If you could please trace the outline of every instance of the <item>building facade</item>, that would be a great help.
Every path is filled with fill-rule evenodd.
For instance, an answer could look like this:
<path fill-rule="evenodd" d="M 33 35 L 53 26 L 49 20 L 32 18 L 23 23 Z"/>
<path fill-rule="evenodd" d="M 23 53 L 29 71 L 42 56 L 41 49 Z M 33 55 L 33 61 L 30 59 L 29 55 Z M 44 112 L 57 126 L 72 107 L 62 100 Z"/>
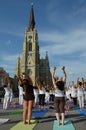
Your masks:
<path fill-rule="evenodd" d="M 5 71 L 3 67 L 0 67 L 0 88 L 2 88 L 2 77 L 9 77 L 9 74 Z"/>
<path fill-rule="evenodd" d="M 22 72 L 26 72 L 31 78 L 33 82 L 34 86 L 35 85 L 35 81 L 37 77 L 41 77 L 39 78 L 46 83 L 46 84 L 51 85 L 51 76 L 49 63 L 48 54 L 46 51 L 46 55 L 44 59 L 40 59 L 40 54 L 38 40 L 38 35 L 37 30 L 35 25 L 34 10 L 32 5 L 31 7 L 30 16 L 29 23 L 26 30 L 25 35 L 23 46 L 22 56 L 20 59 L 20 56 L 18 57 L 16 65 L 16 75 L 19 76 L 20 76 Z"/>

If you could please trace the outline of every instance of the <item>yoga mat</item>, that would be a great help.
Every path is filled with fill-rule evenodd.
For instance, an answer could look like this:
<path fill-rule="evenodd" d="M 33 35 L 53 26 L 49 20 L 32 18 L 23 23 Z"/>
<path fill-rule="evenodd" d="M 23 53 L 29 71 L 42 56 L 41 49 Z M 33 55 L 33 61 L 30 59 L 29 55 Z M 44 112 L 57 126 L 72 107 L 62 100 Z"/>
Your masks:
<path fill-rule="evenodd" d="M 45 115 L 48 110 L 46 109 L 41 111 L 39 110 L 37 110 L 32 112 L 32 116 L 36 117 L 40 117 Z"/>
<path fill-rule="evenodd" d="M 79 109 L 79 106 L 73 106 L 73 109 Z"/>
<path fill-rule="evenodd" d="M 86 110 L 77 110 L 78 113 L 82 115 L 86 115 Z"/>
<path fill-rule="evenodd" d="M 53 121 L 57 118 L 50 118 L 42 119 L 43 118 L 39 119 L 38 123 L 39 122 L 40 123 Z"/>
<path fill-rule="evenodd" d="M 6 119 L 0 118 L 0 125 L 6 123 L 9 119 L 8 118 Z"/>
<path fill-rule="evenodd" d="M 65 121 L 65 125 L 64 126 L 60 125 L 58 127 L 57 120 L 54 120 L 53 130 L 75 130 L 74 126 L 73 125 L 71 122 L 72 121 L 67 120 Z"/>
<path fill-rule="evenodd" d="M 36 126 L 37 122 L 36 120 L 31 120 L 31 124 L 30 125 L 26 124 L 25 126 L 23 122 L 20 122 L 10 129 L 11 130 L 34 130 L 32 129 Z"/>
<path fill-rule="evenodd" d="M 16 115 L 21 114 L 23 113 L 23 109 L 18 109 L 16 110 L 15 110 L 8 114 L 12 115 Z"/>
<path fill-rule="evenodd" d="M 40 117 L 45 115 L 48 110 L 46 109 L 41 111 L 39 110 L 32 111 L 32 116 L 36 117 Z M 14 115 L 18 115 L 23 113 L 23 109 L 18 109 L 20 110 L 15 110 L 12 112 L 8 114 Z"/>

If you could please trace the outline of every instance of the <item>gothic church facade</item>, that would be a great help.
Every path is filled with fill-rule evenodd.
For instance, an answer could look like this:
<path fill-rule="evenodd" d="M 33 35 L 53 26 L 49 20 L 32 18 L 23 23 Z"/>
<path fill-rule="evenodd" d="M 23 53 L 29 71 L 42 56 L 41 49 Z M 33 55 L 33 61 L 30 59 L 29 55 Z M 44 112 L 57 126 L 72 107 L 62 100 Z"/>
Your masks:
<path fill-rule="evenodd" d="M 33 6 L 31 6 L 30 17 L 28 26 L 26 30 L 25 35 L 23 46 L 22 58 L 19 57 L 21 56 L 18 57 L 16 65 L 16 72 L 15 72 L 17 76 L 20 76 L 22 72 L 24 72 L 28 74 L 31 78 L 33 82 L 34 86 L 35 85 L 35 81 L 37 77 L 40 77 L 41 80 L 45 82 L 45 84 L 51 85 L 51 76 L 49 62 L 48 55 L 46 51 L 46 55 L 44 59 L 40 59 L 39 45 L 38 42 L 38 35 L 37 30 L 35 24 L 34 11 Z"/>

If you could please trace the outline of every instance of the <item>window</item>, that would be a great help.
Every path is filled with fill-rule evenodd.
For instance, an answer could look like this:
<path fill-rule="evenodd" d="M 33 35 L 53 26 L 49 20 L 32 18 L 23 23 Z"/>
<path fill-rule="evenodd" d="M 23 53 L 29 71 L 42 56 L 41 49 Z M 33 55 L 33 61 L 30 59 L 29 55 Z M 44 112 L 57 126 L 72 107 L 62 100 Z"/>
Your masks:
<path fill-rule="evenodd" d="M 32 44 L 33 43 L 29 42 L 29 51 L 32 51 Z"/>
<path fill-rule="evenodd" d="M 29 39 L 32 39 L 32 37 L 33 36 L 29 35 Z"/>

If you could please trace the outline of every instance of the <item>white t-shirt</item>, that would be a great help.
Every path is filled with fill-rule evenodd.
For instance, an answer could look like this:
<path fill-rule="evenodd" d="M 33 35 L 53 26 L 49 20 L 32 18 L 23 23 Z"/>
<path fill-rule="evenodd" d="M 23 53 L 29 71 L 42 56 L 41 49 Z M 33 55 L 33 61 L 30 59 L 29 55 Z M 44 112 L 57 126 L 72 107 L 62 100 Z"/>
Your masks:
<path fill-rule="evenodd" d="M 23 88 L 20 86 L 18 86 L 19 91 L 19 95 L 23 95 Z"/>
<path fill-rule="evenodd" d="M 5 87 L 4 89 L 5 91 L 5 95 L 9 96 L 10 94 L 10 88 L 9 87 Z"/>
<path fill-rule="evenodd" d="M 49 102 L 50 96 L 49 92 L 45 92 L 45 102 Z"/>
<path fill-rule="evenodd" d="M 77 95 L 80 96 L 84 96 L 84 88 L 79 88 L 78 86 L 77 91 Z"/>
<path fill-rule="evenodd" d="M 45 94 L 45 92 L 46 92 L 44 87 L 41 88 L 43 89 L 39 89 L 39 94 Z"/>
<path fill-rule="evenodd" d="M 66 93 L 66 98 L 69 99 L 70 98 L 70 94 L 71 94 L 70 90 L 67 90 Z"/>
<path fill-rule="evenodd" d="M 55 89 L 54 92 L 55 97 L 64 97 L 65 95 L 64 96 L 64 91 L 58 90 L 60 89 Z"/>
<path fill-rule="evenodd" d="M 77 88 L 76 88 L 72 86 L 71 89 L 71 97 L 75 97 L 73 98 L 77 97 Z"/>
<path fill-rule="evenodd" d="M 33 89 L 34 93 L 34 95 L 38 95 L 38 89 Z"/>

